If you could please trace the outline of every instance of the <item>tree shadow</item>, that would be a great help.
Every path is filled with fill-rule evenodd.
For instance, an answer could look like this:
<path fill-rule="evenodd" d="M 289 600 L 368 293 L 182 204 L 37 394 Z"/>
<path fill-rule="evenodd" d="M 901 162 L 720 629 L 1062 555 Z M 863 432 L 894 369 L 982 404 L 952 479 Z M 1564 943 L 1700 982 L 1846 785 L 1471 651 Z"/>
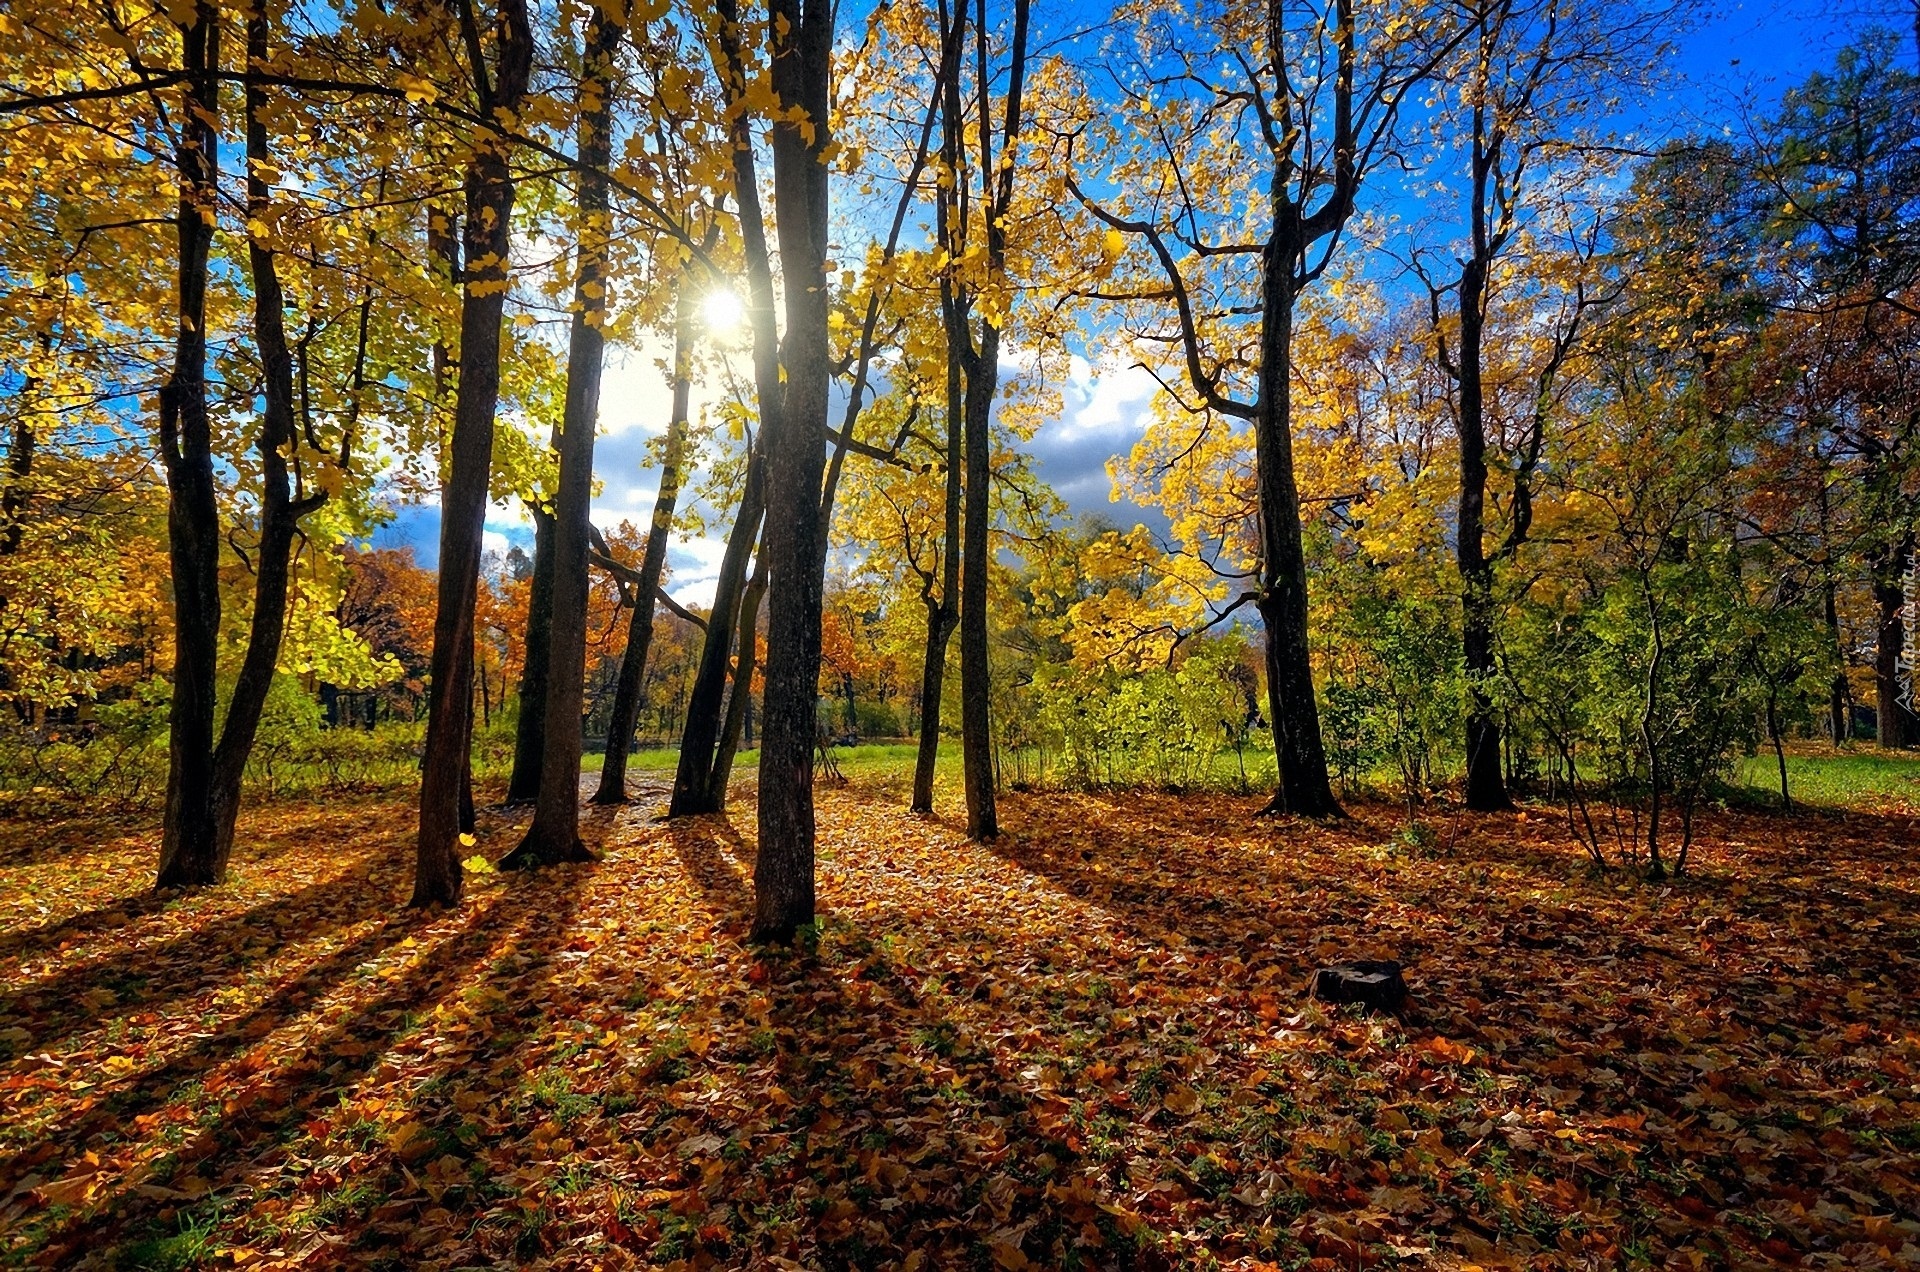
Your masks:
<path fill-rule="evenodd" d="M 152 1165 L 150 1175 L 118 1179 L 49 1238 L 45 1256 L 53 1261 L 102 1246 L 103 1238 L 165 1230 L 185 1198 L 218 1209 L 224 1197 L 252 1200 L 257 1187 L 288 1196 L 314 1182 L 305 1171 L 285 1169 L 343 1117 L 353 1092 L 379 1070 L 425 1053 L 419 1076 L 427 1082 L 484 1072 L 518 1073 L 516 1066 L 496 1063 L 546 1013 L 543 985 L 568 934 L 582 880 L 580 872 L 562 868 L 505 886 L 496 897 L 442 919 L 396 918 L 313 967 L 283 994 L 180 1060 L 141 1080 L 143 1085 L 204 1073 L 249 1040 L 265 1041 L 277 1017 L 283 1026 L 303 1011 L 316 1027 L 250 1053 L 199 1085 L 217 1113 Z M 411 928 L 432 942 L 410 962 L 370 980 L 371 996 L 328 1006 L 322 1001 L 327 984 L 349 980 L 355 967 L 406 942 Z M 427 1037 L 456 997 L 487 1019 L 488 1033 L 473 1050 L 440 1059 Z M 406 1244 L 412 1225 L 393 1213 L 359 1231 L 366 1257 Z M 411 1161 L 403 1122 L 373 1120 L 351 1126 L 370 1149 L 382 1146 Z M 167 1101 L 173 1093 L 157 1089 L 135 1097 L 148 1107 Z"/>
<path fill-rule="evenodd" d="M 34 982 L 11 986 L 0 999 L 0 1020 L 17 1020 L 33 1037 L 33 1045 L 40 1050 L 76 1032 L 99 1025 L 105 1013 L 162 1012 L 177 1003 L 231 981 L 251 965 L 277 955 L 289 945 L 320 938 L 393 906 L 391 884 L 399 875 L 392 867 L 376 866 L 378 884 L 368 883 L 368 863 L 362 859 L 340 872 L 287 893 L 274 894 L 247 908 L 186 929 L 168 938 L 81 962 Z"/>
<path fill-rule="evenodd" d="M 0 958 L 28 958 L 72 941 L 95 936 L 129 927 L 139 920 L 164 909 L 174 898 L 145 890 L 111 900 L 91 908 L 39 926 L 0 933 Z"/>
<path fill-rule="evenodd" d="M 747 879 L 751 858 L 740 835 L 726 815 L 678 819 L 665 824 L 661 830 L 690 880 L 695 884 L 723 930 L 743 927 L 754 903 Z M 742 857 L 748 859 L 744 871 Z"/>

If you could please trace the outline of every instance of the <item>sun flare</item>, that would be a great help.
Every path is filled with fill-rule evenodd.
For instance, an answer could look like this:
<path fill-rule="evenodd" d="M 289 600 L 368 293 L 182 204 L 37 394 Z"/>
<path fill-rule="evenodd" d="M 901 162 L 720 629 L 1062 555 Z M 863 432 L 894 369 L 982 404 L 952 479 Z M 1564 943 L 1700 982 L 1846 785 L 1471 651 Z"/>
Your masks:
<path fill-rule="evenodd" d="M 703 313 L 707 328 L 712 335 L 723 337 L 735 334 L 745 325 L 745 310 L 743 302 L 733 291 L 724 289 L 709 293 L 703 304 Z"/>

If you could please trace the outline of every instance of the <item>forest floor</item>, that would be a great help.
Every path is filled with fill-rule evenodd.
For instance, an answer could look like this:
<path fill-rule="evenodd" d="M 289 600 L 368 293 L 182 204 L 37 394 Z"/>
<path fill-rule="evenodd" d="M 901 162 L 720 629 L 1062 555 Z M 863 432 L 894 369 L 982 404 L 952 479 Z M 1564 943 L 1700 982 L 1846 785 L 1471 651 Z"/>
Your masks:
<path fill-rule="evenodd" d="M 657 797 L 589 820 L 604 861 L 529 877 L 477 874 L 456 913 L 405 912 L 413 814 L 406 795 L 267 805 L 247 813 L 229 885 L 198 895 L 154 897 L 155 828 L 93 819 L 0 823 L 0 1263 L 135 1268 L 393 1267 L 1355 1268 L 1920 1267 L 1920 828 L 1911 810 L 1710 815 L 1688 879 L 1662 886 L 1588 870 L 1558 816 L 1432 813 L 1415 833 L 1396 807 L 1366 804 L 1332 827 L 1255 820 L 1257 798 L 1133 794 L 1007 795 L 997 844 L 969 845 L 956 822 L 908 816 L 892 782 L 856 778 L 819 794 L 821 925 L 792 952 L 747 944 L 753 822 L 747 794 L 730 820 L 655 823 Z M 1321 1009 L 1302 994 L 1316 965 L 1367 955 L 1404 959 L 1414 999 L 1406 1020 Z M 502 855 L 525 814 L 487 813 L 476 852 Z"/>

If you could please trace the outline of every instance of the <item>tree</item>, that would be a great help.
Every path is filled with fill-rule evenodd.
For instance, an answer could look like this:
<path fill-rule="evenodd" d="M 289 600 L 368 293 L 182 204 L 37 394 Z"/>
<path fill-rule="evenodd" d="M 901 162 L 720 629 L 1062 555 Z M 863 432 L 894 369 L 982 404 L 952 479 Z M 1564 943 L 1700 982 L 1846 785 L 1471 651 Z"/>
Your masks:
<path fill-rule="evenodd" d="M 581 758 L 594 441 L 598 423 L 607 306 L 611 158 L 616 80 L 615 56 L 625 28 L 628 5 L 594 7 L 586 31 L 579 96 L 579 237 L 557 493 L 553 511 L 553 583 L 539 796 L 534 819 L 522 843 L 500 863 L 503 870 L 593 859 L 577 833 Z"/>
<path fill-rule="evenodd" d="M 959 605 L 963 765 L 970 837 L 992 839 L 998 832 L 990 709 L 991 695 L 988 623 L 989 530 L 991 519 L 991 426 L 999 373 L 1001 331 L 1010 302 L 1007 286 L 1007 226 L 1019 158 L 1030 7 L 1027 0 L 1014 0 L 998 163 L 995 159 L 985 0 L 978 0 L 974 31 L 976 120 L 972 129 L 977 149 L 983 273 L 975 280 L 959 269 L 974 236 L 964 197 L 943 206 L 942 231 L 953 278 L 942 289 L 949 362 L 964 373 L 962 444 L 965 469 Z M 956 195 L 966 170 L 959 160 L 968 126 L 961 102 L 957 57 L 965 45 L 965 0 L 955 0 L 952 27 L 955 72 L 944 77 L 943 151 Z M 977 336 L 973 326 L 975 308 L 979 311 Z"/>
<path fill-rule="evenodd" d="M 1256 452 L 1260 573 L 1254 601 L 1265 625 L 1269 707 L 1278 764 L 1278 790 L 1266 811 L 1321 817 L 1339 815 L 1321 739 L 1309 646 L 1307 578 L 1293 450 L 1294 319 L 1298 298 L 1327 271 L 1368 172 L 1389 154 L 1402 102 L 1461 37 L 1433 27 L 1419 8 L 1369 7 L 1358 22 L 1352 0 L 1338 0 L 1322 13 L 1305 6 L 1234 4 L 1190 19 L 1170 5 L 1143 9 L 1141 59 L 1121 84 L 1128 137 L 1111 137 L 1118 125 L 1086 121 L 1067 137 L 1065 178 L 1076 199 L 1110 232 L 1109 255 L 1119 257 L 1130 238 L 1145 243 L 1161 282 L 1113 294 L 1132 305 L 1173 306 L 1172 331 L 1163 318 L 1151 318 L 1151 340 L 1178 348 L 1195 402 L 1187 408 L 1251 422 Z M 1072 170 L 1076 141 L 1097 134 L 1123 156 L 1112 175 L 1123 190 L 1118 200 L 1091 198 Z M 1251 400 L 1233 396 L 1237 383 L 1252 390 Z M 1259 227 L 1252 242 L 1240 237 L 1248 223 Z"/>
<path fill-rule="evenodd" d="M 452 905 L 460 899 L 463 881 L 459 854 L 461 792 L 468 772 L 475 604 L 500 381 L 501 326 L 508 281 L 515 182 L 509 162 L 514 140 L 496 126 L 519 108 L 528 90 L 534 45 L 524 0 L 498 0 L 491 25 L 495 56 L 489 64 L 473 3 L 461 3 L 458 14 L 473 94 L 482 120 L 471 137 L 463 185 L 465 198 L 463 287 L 460 330 L 460 368 L 442 499 L 436 621 L 431 670 L 432 696 L 424 755 L 413 906 Z"/>
<path fill-rule="evenodd" d="M 1905 578 L 1913 558 L 1920 506 L 1910 491 L 1916 440 L 1920 440 L 1920 390 L 1913 373 L 1920 344 L 1920 241 L 1912 232 L 1920 214 L 1920 78 L 1898 67 L 1894 37 L 1878 33 L 1840 55 L 1834 72 L 1817 74 L 1787 95 L 1778 116 L 1758 129 L 1753 179 L 1767 214 L 1763 232 L 1779 248 L 1771 269 L 1775 302 L 1789 321 L 1811 324 L 1832 352 L 1827 361 L 1832 436 L 1857 485 L 1865 533 L 1862 544 L 1878 611 L 1875 662 L 1876 705 L 1883 746 L 1920 744 L 1920 720 L 1904 703 L 1898 663 L 1905 640 Z"/>
<path fill-rule="evenodd" d="M 697 321 L 692 276 L 683 274 L 677 303 L 671 384 L 672 406 L 661 459 L 660 475 L 641 564 L 626 585 L 631 588 L 631 614 L 610 713 L 600 783 L 592 801 L 598 805 L 626 803 L 625 772 L 641 705 L 643 680 L 652 637 L 655 597 L 660 591 L 687 452 L 689 409 Z M 617 564 L 603 545 L 597 557 L 604 566 Z"/>
<path fill-rule="evenodd" d="M 812 778 L 824 563 L 821 510 L 831 358 L 827 277 L 830 119 L 834 18 L 829 0 L 768 0 L 771 85 L 784 114 L 770 126 L 786 321 L 775 377 L 759 379 L 759 394 L 766 467 L 769 630 L 760 764 L 753 934 L 759 940 L 788 941 L 814 916 L 814 830 Z M 755 329 L 756 363 L 773 369 L 772 351 L 759 348 L 763 331 L 770 335 L 771 313 Z"/>
<path fill-rule="evenodd" d="M 1464 180 L 1457 186 L 1467 231 L 1453 273 L 1438 280 L 1417 252 L 1413 262 L 1428 290 L 1437 359 L 1456 389 L 1451 402 L 1460 447 L 1455 554 L 1460 581 L 1462 657 L 1467 676 L 1465 800 L 1469 808 L 1486 811 L 1508 808 L 1498 718 L 1488 689 L 1493 680 L 1496 621 L 1495 566 L 1514 557 L 1529 537 L 1531 489 L 1556 379 L 1596 298 L 1580 265 L 1593 256 L 1598 227 L 1584 233 L 1573 225 L 1570 193 L 1603 174 L 1581 154 L 1576 136 L 1602 102 L 1597 97 L 1645 73 L 1659 58 L 1658 33 L 1671 28 L 1671 12 L 1640 7 L 1587 5 L 1575 0 L 1467 0 L 1458 6 L 1460 27 L 1471 33 L 1462 43 L 1446 85 L 1459 96 L 1437 125 L 1464 154 Z M 1560 285 L 1567 297 L 1553 310 L 1546 295 L 1522 304 L 1537 325 L 1544 310 L 1552 332 L 1543 355 L 1525 376 L 1488 374 L 1489 311 L 1503 286 L 1546 293 L 1556 282 L 1538 257 L 1526 272 L 1508 268 L 1510 257 L 1533 249 L 1538 239 L 1565 234 L 1574 243 L 1575 267 Z M 1487 550 L 1489 446 L 1514 435 L 1510 466 L 1513 476 L 1504 534 L 1492 554 Z M 1453 312 L 1442 322 L 1443 302 L 1450 297 Z"/>

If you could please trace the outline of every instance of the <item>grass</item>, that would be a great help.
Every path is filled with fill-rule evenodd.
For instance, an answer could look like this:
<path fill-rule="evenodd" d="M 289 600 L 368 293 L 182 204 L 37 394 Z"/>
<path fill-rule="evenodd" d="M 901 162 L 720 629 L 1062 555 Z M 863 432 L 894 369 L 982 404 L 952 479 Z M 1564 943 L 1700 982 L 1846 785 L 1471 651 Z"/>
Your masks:
<path fill-rule="evenodd" d="M 917 753 L 916 745 L 909 742 L 886 742 L 832 748 L 832 759 L 844 774 L 885 780 L 896 777 L 910 781 Z M 633 752 L 628 762 L 630 772 L 672 773 L 678 764 L 678 748 L 649 748 Z M 943 776 L 950 771 L 957 777 L 960 755 L 957 743 L 942 745 L 937 769 Z M 734 765 L 735 775 L 751 774 L 758 766 L 759 749 L 753 748 L 738 752 Z M 592 752 L 583 756 L 582 772 L 598 773 L 603 763 L 604 753 Z"/>
<path fill-rule="evenodd" d="M 1812 805 L 1865 809 L 1901 806 L 1920 809 L 1920 753 L 1891 752 L 1863 747 L 1857 750 L 1790 753 L 1786 757 L 1789 793 L 1795 801 Z M 1775 756 L 1765 751 L 1737 762 L 1734 787 L 1750 792 L 1758 802 L 1777 801 L 1779 780 Z"/>
<path fill-rule="evenodd" d="M 1863 746 L 1845 751 L 1801 749 L 1787 755 L 1789 793 L 1797 804 L 1867 810 L 1900 807 L 1920 809 L 1920 752 L 1891 752 Z M 888 789 L 904 790 L 911 780 L 917 749 L 911 742 L 885 742 L 833 748 L 833 759 L 843 774 Z M 1778 776 L 1774 755 L 1765 750 L 1736 762 L 1731 788 L 1737 803 L 1764 806 L 1778 801 Z M 652 748 L 633 753 L 628 763 L 631 772 L 671 774 L 678 762 L 677 748 Z M 1221 754 L 1206 786 L 1235 789 L 1240 763 L 1232 751 Z M 1246 765 L 1248 787 L 1261 791 L 1270 781 L 1271 756 L 1249 752 Z M 941 780 L 959 781 L 960 751 L 956 741 L 941 747 L 937 771 Z M 1364 779 L 1360 785 L 1390 798 L 1397 790 L 1397 775 L 1384 767 Z M 742 751 L 735 761 L 735 775 L 750 776 L 758 765 L 758 749 Z M 597 752 L 583 756 L 583 772 L 598 773 L 604 757 Z M 1010 760 L 1007 780 L 1017 779 Z"/>

